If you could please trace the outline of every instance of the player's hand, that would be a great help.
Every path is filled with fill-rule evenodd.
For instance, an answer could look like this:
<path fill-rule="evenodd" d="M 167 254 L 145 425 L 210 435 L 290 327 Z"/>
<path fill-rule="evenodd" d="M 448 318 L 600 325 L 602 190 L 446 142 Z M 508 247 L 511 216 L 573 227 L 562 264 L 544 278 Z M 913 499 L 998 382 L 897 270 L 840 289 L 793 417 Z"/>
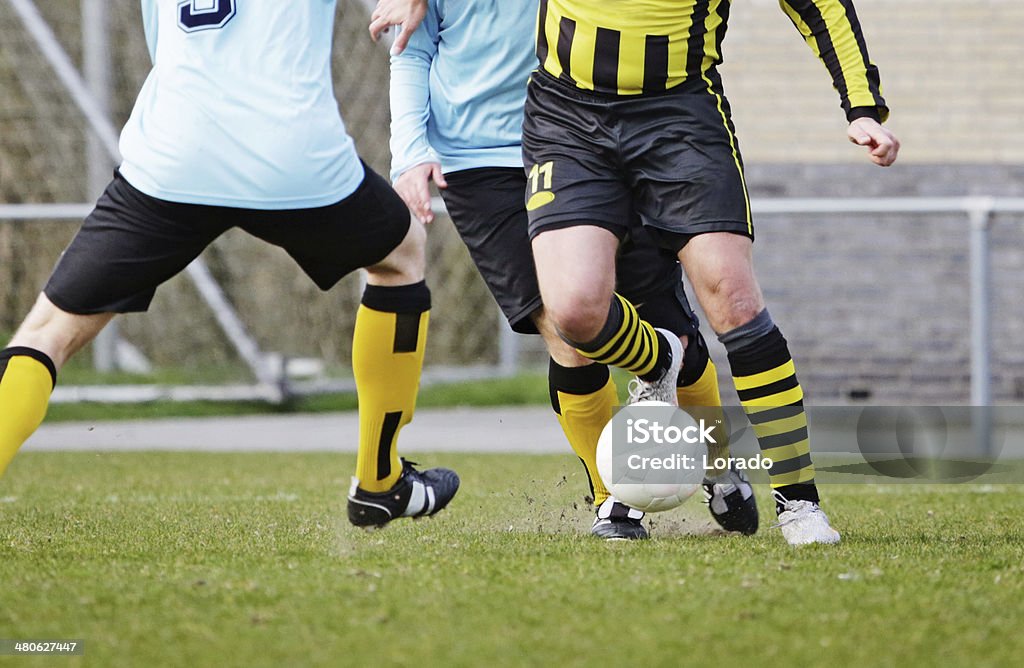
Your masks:
<path fill-rule="evenodd" d="M 876 164 L 882 166 L 889 166 L 895 162 L 900 148 L 900 142 L 893 133 L 872 118 L 862 117 L 851 122 L 848 129 L 848 136 L 851 142 L 869 148 L 869 158 Z"/>
<path fill-rule="evenodd" d="M 432 162 L 418 165 L 409 169 L 401 174 L 394 183 L 394 187 L 407 206 L 420 221 L 425 224 L 431 223 L 434 217 L 431 205 L 431 196 L 429 184 L 432 179 L 439 188 L 446 188 L 447 184 L 445 180 L 439 163 Z"/>
<path fill-rule="evenodd" d="M 410 37 L 421 23 L 426 14 L 427 8 L 427 0 L 378 0 L 375 8 L 371 15 L 369 30 L 372 40 L 376 42 L 382 34 L 387 32 L 393 26 L 400 25 L 404 28 L 397 36 L 390 52 L 396 55 L 404 50 Z"/>

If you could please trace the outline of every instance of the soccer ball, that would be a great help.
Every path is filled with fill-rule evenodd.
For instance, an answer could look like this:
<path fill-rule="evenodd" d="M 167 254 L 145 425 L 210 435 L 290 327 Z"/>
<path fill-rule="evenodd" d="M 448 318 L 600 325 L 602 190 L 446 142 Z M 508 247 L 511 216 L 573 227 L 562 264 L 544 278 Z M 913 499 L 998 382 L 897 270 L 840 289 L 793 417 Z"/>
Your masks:
<path fill-rule="evenodd" d="M 659 475 L 649 471 L 630 471 L 616 480 L 613 474 L 613 418 L 604 428 L 599 439 L 596 456 L 598 472 L 607 489 L 621 503 L 646 513 L 666 511 L 679 506 L 699 489 L 702 473 L 692 471 L 666 475 L 664 471 Z M 675 409 L 672 424 L 684 427 L 697 424 L 686 412 Z M 664 454 L 658 452 L 659 444 L 652 444 L 650 448 L 640 449 L 632 445 L 629 453 L 653 455 Z M 628 407 L 674 407 L 667 403 L 658 401 L 642 401 Z"/>

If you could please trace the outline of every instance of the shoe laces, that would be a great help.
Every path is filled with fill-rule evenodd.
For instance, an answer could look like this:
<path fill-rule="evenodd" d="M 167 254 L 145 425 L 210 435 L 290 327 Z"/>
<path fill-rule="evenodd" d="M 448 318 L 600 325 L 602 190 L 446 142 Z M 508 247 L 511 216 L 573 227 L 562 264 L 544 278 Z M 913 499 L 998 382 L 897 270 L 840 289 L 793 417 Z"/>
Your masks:
<path fill-rule="evenodd" d="M 770 527 L 777 528 L 787 525 L 805 518 L 810 515 L 821 512 L 820 507 L 816 503 L 806 500 L 789 500 L 779 492 L 773 490 L 772 494 L 774 499 L 783 505 L 783 512 L 779 514 L 780 521 Z M 790 512 L 790 516 L 783 520 L 781 519 L 782 515 Z"/>
<path fill-rule="evenodd" d="M 653 395 L 654 383 L 644 381 L 638 377 L 634 377 L 629 382 L 627 387 L 629 395 L 629 399 L 628 403 L 632 404 L 649 398 Z"/>

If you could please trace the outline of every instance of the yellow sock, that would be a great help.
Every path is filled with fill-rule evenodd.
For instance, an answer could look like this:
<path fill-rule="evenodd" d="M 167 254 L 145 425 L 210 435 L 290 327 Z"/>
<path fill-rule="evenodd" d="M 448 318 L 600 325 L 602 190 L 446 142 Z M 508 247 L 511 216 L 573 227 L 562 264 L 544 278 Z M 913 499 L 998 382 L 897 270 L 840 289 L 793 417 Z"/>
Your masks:
<path fill-rule="evenodd" d="M 421 373 L 429 319 L 429 291 L 423 282 L 414 285 L 393 287 L 367 286 L 357 313 L 353 343 L 353 367 L 359 404 L 360 435 L 356 469 L 359 487 L 368 492 L 383 492 L 391 489 L 400 478 L 402 467 L 396 446 L 399 430 L 411 421 L 415 407 Z"/>
<path fill-rule="evenodd" d="M 55 384 L 56 371 L 50 358 L 37 350 L 15 347 L 0 351 L 0 475 L 1 477 L 20 447 L 38 427 L 44 419 L 50 395 Z"/>
<path fill-rule="evenodd" d="M 724 414 L 719 389 L 716 366 L 710 358 L 706 358 L 706 366 L 696 381 L 684 387 L 678 387 L 676 391 L 679 406 L 688 412 L 696 419 L 704 418 L 708 422 L 713 424 L 719 421 L 724 425 Z M 729 445 L 727 429 L 715 430 L 716 444 L 709 444 L 709 458 L 713 461 L 718 458 L 729 458 Z M 709 471 L 709 475 L 715 474 Z"/>
<path fill-rule="evenodd" d="M 712 360 L 708 358 L 703 372 L 696 381 L 689 385 L 677 388 L 677 396 L 680 407 L 690 406 L 705 407 L 722 406 L 719 390 L 716 367 Z"/>
<path fill-rule="evenodd" d="M 599 505 L 610 496 L 598 473 L 596 455 L 599 437 L 605 425 L 611 420 L 614 408 L 618 403 L 617 391 L 605 365 L 593 364 L 582 367 L 562 367 L 552 360 L 549 372 L 549 387 L 553 407 L 567 439 L 584 466 L 595 505 Z"/>

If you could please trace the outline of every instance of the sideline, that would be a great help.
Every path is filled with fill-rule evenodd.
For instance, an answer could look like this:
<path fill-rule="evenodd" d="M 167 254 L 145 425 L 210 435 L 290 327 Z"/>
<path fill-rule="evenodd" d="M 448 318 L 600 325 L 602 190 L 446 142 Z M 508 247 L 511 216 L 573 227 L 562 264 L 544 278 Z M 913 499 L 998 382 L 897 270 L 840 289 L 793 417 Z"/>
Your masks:
<path fill-rule="evenodd" d="M 356 452 L 359 422 L 355 412 L 324 414 L 263 415 L 231 417 L 173 418 L 149 420 L 44 423 L 23 447 L 27 451 L 77 451 L 100 450 L 132 451 L 161 450 L 224 452 L 231 451 L 275 452 Z M 401 452 L 461 452 L 572 453 L 550 407 L 510 407 L 422 409 L 417 411 L 412 423 L 402 429 L 399 442 Z"/>

